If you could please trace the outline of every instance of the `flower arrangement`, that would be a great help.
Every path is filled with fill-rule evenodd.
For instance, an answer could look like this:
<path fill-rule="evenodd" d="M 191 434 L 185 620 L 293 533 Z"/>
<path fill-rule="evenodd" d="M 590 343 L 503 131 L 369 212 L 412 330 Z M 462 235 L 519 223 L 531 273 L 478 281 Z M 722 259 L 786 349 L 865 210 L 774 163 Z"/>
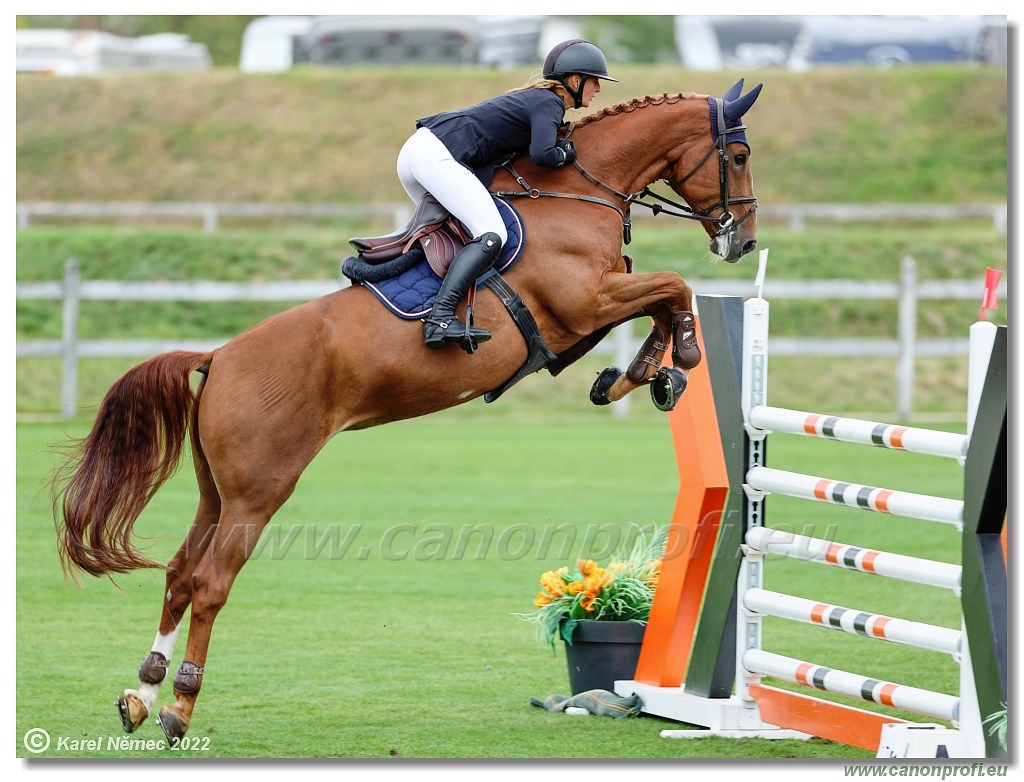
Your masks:
<path fill-rule="evenodd" d="M 603 568 L 590 558 L 577 560 L 574 571 L 567 566 L 545 572 L 540 579 L 541 589 L 534 600 L 537 611 L 519 616 L 523 619 L 534 623 L 542 640 L 553 648 L 559 636 L 571 646 L 574 629 L 580 620 L 647 622 L 664 555 L 667 531 L 657 532 L 649 541 L 641 529 L 628 553 L 615 557 Z"/>

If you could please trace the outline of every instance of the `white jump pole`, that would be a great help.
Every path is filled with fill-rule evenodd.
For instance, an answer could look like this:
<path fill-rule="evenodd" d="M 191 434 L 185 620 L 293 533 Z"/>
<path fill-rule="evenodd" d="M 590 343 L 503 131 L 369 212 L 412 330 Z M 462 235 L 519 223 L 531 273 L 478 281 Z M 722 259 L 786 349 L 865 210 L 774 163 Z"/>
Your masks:
<path fill-rule="evenodd" d="M 960 434 L 902 426 L 760 405 L 751 409 L 749 416 L 749 425 L 766 431 L 801 435 L 962 460 L 966 457 L 967 437 Z"/>
<path fill-rule="evenodd" d="M 949 524 L 960 528 L 962 524 L 963 501 L 955 500 L 846 482 L 765 467 L 754 467 L 747 472 L 747 484 L 752 490 L 777 494 L 922 520 Z"/>
<path fill-rule="evenodd" d="M 760 650 L 750 650 L 743 656 L 744 667 L 753 674 L 765 675 L 820 690 L 876 703 L 893 708 L 926 715 L 949 721 L 956 721 L 959 717 L 959 698 L 952 696 L 854 674 Z"/>
<path fill-rule="evenodd" d="M 828 540 L 798 535 L 784 530 L 761 527 L 749 531 L 745 539 L 746 546 L 767 556 L 776 555 L 895 579 L 903 581 L 952 590 L 960 593 L 962 566 L 854 546 Z"/>
<path fill-rule="evenodd" d="M 962 633 L 958 630 L 882 615 L 815 601 L 764 589 L 750 589 L 745 593 L 744 606 L 749 611 L 872 638 L 885 640 L 909 646 L 955 655 L 960 653 Z"/>

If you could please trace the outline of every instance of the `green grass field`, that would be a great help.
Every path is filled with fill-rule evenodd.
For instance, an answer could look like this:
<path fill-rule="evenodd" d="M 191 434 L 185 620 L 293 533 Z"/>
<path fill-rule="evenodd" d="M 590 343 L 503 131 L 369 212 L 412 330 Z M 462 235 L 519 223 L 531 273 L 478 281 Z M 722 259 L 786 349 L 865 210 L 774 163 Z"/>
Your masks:
<path fill-rule="evenodd" d="M 529 698 L 569 692 L 564 653 L 539 645 L 532 627 L 514 615 L 531 609 L 540 574 L 584 554 L 600 556 L 631 524 L 660 525 L 670 520 L 679 482 L 667 423 L 660 419 L 615 421 L 604 410 L 561 416 L 490 417 L 467 409 L 336 437 L 307 471 L 293 497 L 276 516 L 217 622 L 190 737 L 201 740 L 203 758 L 865 758 L 871 753 L 817 739 L 808 742 L 710 739 L 692 742 L 661 739 L 658 731 L 680 725 L 650 715 L 636 720 L 575 719 L 531 706 Z M 55 443 L 87 431 L 82 423 L 22 423 L 17 426 L 17 756 L 31 757 L 21 742 L 28 730 L 42 727 L 53 739 L 43 758 L 166 758 L 170 751 L 123 748 L 113 701 L 124 688 L 137 686 L 137 670 L 155 635 L 163 580 L 156 572 L 139 572 L 111 581 L 88 579 L 79 587 L 60 574 L 45 484 Z M 766 621 L 765 649 L 940 692 L 957 692 L 957 666 L 948 657 L 801 625 Z M 961 468 L 943 460 L 791 437 L 773 442 L 770 465 L 942 496 L 960 497 Z M 956 628 L 959 602 L 949 593 L 803 563 L 770 562 L 766 588 Z M 769 501 L 769 525 L 943 561 L 958 562 L 959 537 L 953 528 L 780 498 Z M 166 560 L 183 538 L 197 495 L 187 465 L 158 494 L 137 525 L 157 559 Z M 132 738 L 158 740 L 163 735 L 152 717 Z M 564 550 L 544 542 L 555 529 L 572 530 Z M 71 749 L 75 741 L 99 739 L 100 749 Z M 171 668 L 176 669 L 185 645 L 182 633 Z M 168 683 L 158 705 L 172 699 Z M 436 469 L 439 453 L 449 469 Z"/>

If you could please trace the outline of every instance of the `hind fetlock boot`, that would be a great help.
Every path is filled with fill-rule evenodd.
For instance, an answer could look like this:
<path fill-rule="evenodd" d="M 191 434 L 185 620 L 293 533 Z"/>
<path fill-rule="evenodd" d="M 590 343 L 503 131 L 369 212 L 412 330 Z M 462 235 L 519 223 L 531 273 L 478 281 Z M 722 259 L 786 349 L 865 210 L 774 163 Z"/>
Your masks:
<path fill-rule="evenodd" d="M 455 310 L 477 279 L 493 264 L 501 249 L 501 241 L 497 234 L 489 231 L 468 243 L 453 260 L 443 280 L 430 314 L 424 320 L 424 342 L 428 347 L 437 348 L 452 342 L 458 342 L 467 353 L 473 353 L 478 343 L 489 340 L 491 335 L 487 330 L 473 328 L 471 314 L 467 318 L 468 323 L 464 324 L 457 319 Z"/>

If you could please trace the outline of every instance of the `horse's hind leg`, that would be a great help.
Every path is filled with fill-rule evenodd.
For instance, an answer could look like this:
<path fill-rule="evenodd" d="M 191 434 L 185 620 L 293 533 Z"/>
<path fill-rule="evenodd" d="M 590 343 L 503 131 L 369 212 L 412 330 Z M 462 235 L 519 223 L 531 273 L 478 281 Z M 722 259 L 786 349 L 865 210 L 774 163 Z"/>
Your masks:
<path fill-rule="evenodd" d="M 162 683 L 166 677 L 182 618 L 192 599 L 192 576 L 198 562 L 203 557 L 220 514 L 220 499 L 204 465 L 197 472 L 200 478 L 200 500 L 195 519 L 183 543 L 167 567 L 161 614 L 157 635 L 150 652 L 139 667 L 139 689 L 126 689 L 116 702 L 122 725 L 126 732 L 132 732 L 140 726 L 152 711 Z"/>
<path fill-rule="evenodd" d="M 258 501 L 252 498 L 246 500 L 224 501 L 221 517 L 207 553 L 192 573 L 192 610 L 185 655 L 173 682 L 175 704 L 161 708 L 158 721 L 172 747 L 187 733 L 196 700 L 203 683 L 204 671 L 213 624 L 228 595 L 239 572 L 254 550 L 259 536 L 271 517 L 290 494 L 294 486 L 294 481 L 285 491 Z"/>

